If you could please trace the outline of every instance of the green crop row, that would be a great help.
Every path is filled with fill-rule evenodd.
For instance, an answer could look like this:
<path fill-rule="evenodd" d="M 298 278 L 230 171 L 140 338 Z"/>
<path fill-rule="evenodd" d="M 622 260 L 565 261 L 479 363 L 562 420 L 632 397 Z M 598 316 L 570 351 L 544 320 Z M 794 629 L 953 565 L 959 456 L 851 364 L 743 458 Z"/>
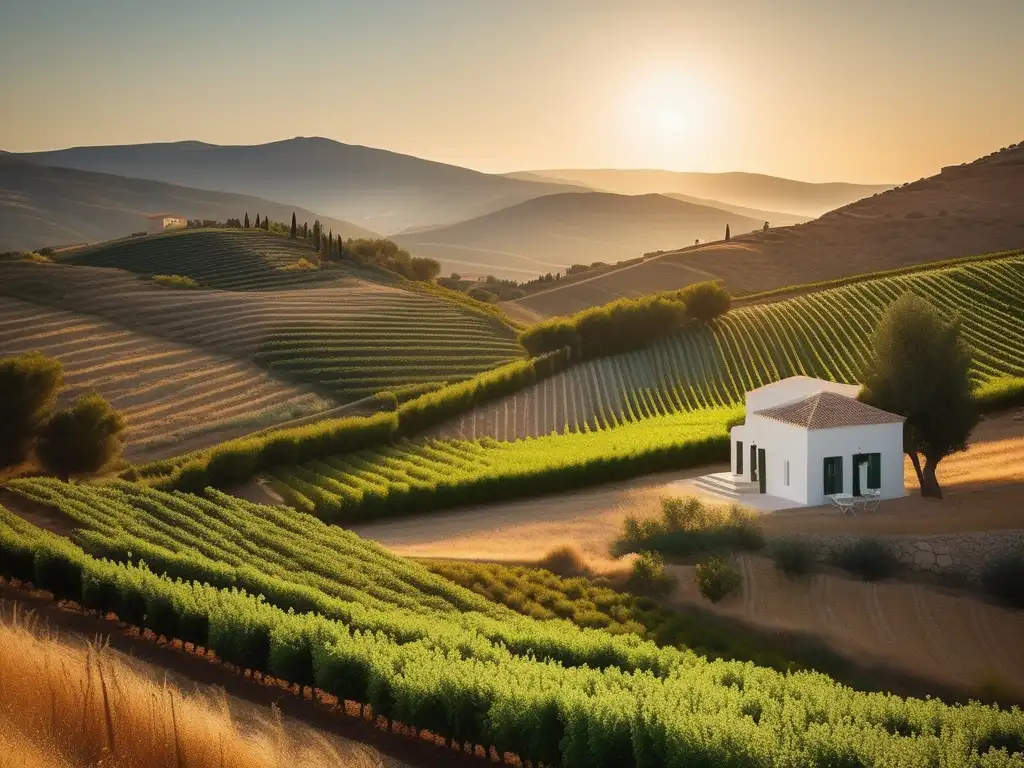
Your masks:
<path fill-rule="evenodd" d="M 455 644 L 469 638 L 398 640 L 382 632 L 362 631 L 322 616 L 287 612 L 239 589 L 223 589 L 156 576 L 148 568 L 97 560 L 69 542 L 39 530 L 0 510 L 0 574 L 30 580 L 59 597 L 77 601 L 87 608 L 116 613 L 121 620 L 212 649 L 223 661 L 318 688 L 339 698 L 369 703 L 377 714 L 463 742 L 495 746 L 530 760 L 564 768 L 675 768 L 698 766 L 726 768 L 799 768 L 815 766 L 885 766 L 893 768 L 1000 768 L 1020 765 L 1024 734 L 1024 714 L 975 704 L 951 707 L 940 702 L 857 692 L 816 673 L 786 674 L 744 663 L 707 660 L 675 650 L 676 664 L 663 675 L 584 666 L 572 667 L 516 655 L 496 644 L 481 654 Z M 588 632 L 560 623 L 567 642 Z M 610 638 L 623 644 L 632 635 Z"/>
<path fill-rule="evenodd" d="M 272 485 L 290 505 L 333 522 L 348 522 L 542 494 L 633 477 L 650 472 L 691 467 L 728 459 L 728 424 L 738 413 L 738 409 L 711 409 L 649 419 L 612 430 L 541 437 L 511 443 L 450 441 L 403 442 L 393 446 L 370 448 L 343 456 L 329 457 L 295 467 L 274 469 Z"/>

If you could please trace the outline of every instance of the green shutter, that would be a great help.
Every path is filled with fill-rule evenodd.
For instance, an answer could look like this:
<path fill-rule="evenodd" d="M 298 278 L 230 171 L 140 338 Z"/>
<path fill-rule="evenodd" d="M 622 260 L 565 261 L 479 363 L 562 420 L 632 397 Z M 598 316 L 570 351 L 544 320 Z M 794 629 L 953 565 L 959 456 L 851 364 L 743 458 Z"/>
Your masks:
<path fill-rule="evenodd" d="M 881 453 L 874 453 L 869 454 L 868 465 L 868 479 L 867 484 L 869 489 L 881 489 Z"/>

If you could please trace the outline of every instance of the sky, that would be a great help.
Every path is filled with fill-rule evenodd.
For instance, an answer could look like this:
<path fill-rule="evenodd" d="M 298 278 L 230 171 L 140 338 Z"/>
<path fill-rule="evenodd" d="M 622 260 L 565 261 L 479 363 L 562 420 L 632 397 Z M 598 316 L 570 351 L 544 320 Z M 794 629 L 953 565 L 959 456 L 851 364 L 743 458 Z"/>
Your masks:
<path fill-rule="evenodd" d="M 1024 138 L 1024 60 L 1019 36 L 1024 27 L 1024 0 L 427 0 L 2 0 L 0 19 L 0 150 L 29 151 L 80 145 L 198 140 L 221 144 L 253 144 L 300 136 L 322 136 L 494 172 L 551 168 L 662 168 L 672 170 L 757 172 L 812 181 L 897 182 L 934 174 L 944 165 L 967 161 Z"/>

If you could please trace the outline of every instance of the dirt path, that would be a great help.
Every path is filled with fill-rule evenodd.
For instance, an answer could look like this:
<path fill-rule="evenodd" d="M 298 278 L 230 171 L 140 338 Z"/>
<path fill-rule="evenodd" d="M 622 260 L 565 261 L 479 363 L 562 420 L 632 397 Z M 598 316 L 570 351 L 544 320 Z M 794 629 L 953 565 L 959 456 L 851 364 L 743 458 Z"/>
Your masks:
<path fill-rule="evenodd" d="M 538 560 L 554 547 L 569 543 L 577 547 L 591 561 L 607 560 L 609 547 L 621 530 L 622 522 L 629 513 L 642 517 L 657 514 L 659 497 L 696 492 L 688 481 L 704 474 L 727 470 L 726 466 L 708 466 L 696 470 L 649 475 L 629 482 L 527 500 L 474 507 L 446 513 L 354 526 L 359 535 L 377 540 L 402 555 L 508 561 Z M 843 517 L 824 507 L 769 513 L 762 518 L 767 533 L 776 534 L 843 531 L 876 534 L 937 533 L 1024 528 L 1024 423 L 1007 414 L 981 422 L 975 433 L 975 442 L 967 452 L 949 457 L 939 465 L 939 478 L 947 493 L 942 501 L 923 499 L 917 494 L 916 477 L 908 462 L 906 471 L 908 497 L 886 501 L 871 516 Z"/>
<path fill-rule="evenodd" d="M 948 684 L 972 688 L 987 682 L 996 682 L 1024 694 L 1024 612 L 1005 609 L 962 595 L 949 594 L 921 585 L 898 582 L 868 583 L 829 573 L 793 581 L 780 574 L 768 558 L 745 556 L 739 558 L 744 576 L 744 588 L 715 607 L 701 597 L 694 584 L 692 566 L 669 566 L 680 581 L 671 601 L 679 605 L 691 604 L 770 627 L 811 632 L 850 657 L 894 666 L 912 674 L 939 679 Z"/>

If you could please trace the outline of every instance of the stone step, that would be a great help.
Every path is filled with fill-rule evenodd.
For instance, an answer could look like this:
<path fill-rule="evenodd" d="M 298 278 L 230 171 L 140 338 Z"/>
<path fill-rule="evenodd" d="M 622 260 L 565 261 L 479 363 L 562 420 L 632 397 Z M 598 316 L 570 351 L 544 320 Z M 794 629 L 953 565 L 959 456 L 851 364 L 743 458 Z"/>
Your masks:
<path fill-rule="evenodd" d="M 698 479 L 704 487 L 715 488 L 735 493 L 759 493 L 759 484 L 745 479 L 739 479 L 734 476 L 718 474 L 719 475 L 707 475 Z"/>

